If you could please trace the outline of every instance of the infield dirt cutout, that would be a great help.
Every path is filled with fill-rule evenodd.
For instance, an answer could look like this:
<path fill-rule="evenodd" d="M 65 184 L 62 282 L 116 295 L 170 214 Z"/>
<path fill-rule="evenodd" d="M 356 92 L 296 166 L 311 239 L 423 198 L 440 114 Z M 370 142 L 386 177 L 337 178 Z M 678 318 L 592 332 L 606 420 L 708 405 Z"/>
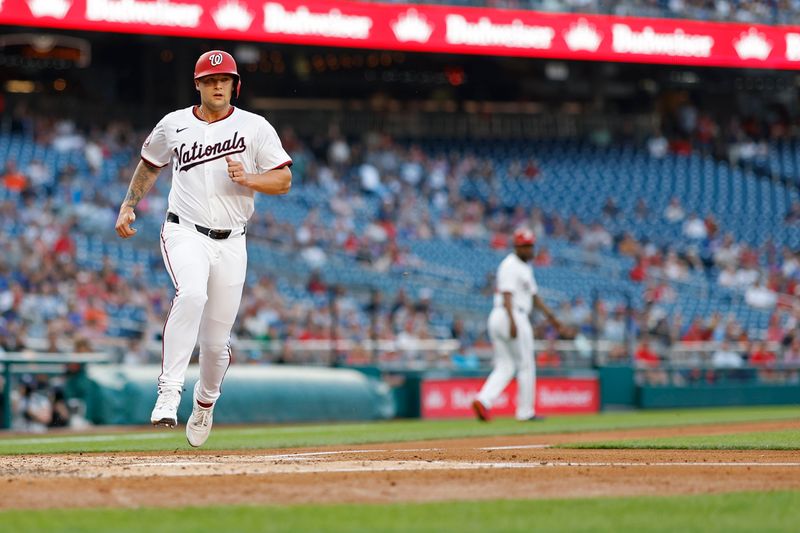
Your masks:
<path fill-rule="evenodd" d="M 800 454 L 796 451 L 733 450 L 729 451 L 675 450 L 579 450 L 551 448 L 558 444 L 683 435 L 705 435 L 800 429 L 800 422 L 781 421 L 561 434 L 547 434 L 278 450 L 186 451 L 151 453 L 101 453 L 0 456 L 0 509 L 87 507 L 191 506 L 233 504 L 348 503 L 420 502 L 446 500 L 559 498 L 605 496 L 658 495 L 758 490 L 800 489 Z"/>

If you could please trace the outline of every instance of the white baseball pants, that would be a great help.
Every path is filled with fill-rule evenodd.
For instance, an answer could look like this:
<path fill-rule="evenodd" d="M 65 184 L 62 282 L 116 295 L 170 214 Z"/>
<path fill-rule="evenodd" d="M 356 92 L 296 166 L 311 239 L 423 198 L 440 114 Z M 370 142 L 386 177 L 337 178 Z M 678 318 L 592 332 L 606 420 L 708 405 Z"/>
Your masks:
<path fill-rule="evenodd" d="M 182 221 L 180 223 L 164 222 L 161 235 L 161 249 L 165 264 L 176 290 L 163 330 L 162 359 L 162 371 L 158 381 L 160 390 L 183 390 L 185 373 L 198 340 L 200 347 L 200 386 L 198 392 L 198 401 L 212 404 L 218 399 L 222 382 L 232 359 L 230 344 L 230 334 L 239 309 L 246 272 L 247 261 L 246 240 L 239 230 L 226 239 L 213 240 Z"/>
<path fill-rule="evenodd" d="M 533 334 L 529 318 L 526 314 L 514 310 L 514 319 L 517 329 L 517 338 L 510 338 L 510 323 L 507 311 L 503 308 L 494 308 L 488 317 L 488 333 L 494 349 L 494 368 L 476 398 L 485 406 L 490 409 L 510 382 L 516 373 L 518 391 L 517 396 L 516 417 L 519 421 L 528 419 L 535 415 L 534 397 L 535 375 L 534 344 Z"/>

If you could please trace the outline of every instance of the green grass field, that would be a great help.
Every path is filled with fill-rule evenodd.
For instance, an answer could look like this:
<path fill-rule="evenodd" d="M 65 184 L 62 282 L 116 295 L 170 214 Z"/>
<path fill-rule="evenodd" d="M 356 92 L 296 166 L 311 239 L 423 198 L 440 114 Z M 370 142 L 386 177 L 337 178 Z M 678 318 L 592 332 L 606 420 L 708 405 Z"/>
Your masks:
<path fill-rule="evenodd" d="M 235 428 L 215 427 L 209 440 L 203 449 L 237 449 L 282 448 L 377 443 L 487 436 L 562 433 L 622 429 L 663 427 L 719 423 L 751 422 L 773 420 L 800 420 L 800 407 L 749 407 L 747 408 L 695 409 L 606 413 L 598 415 L 553 417 L 540 422 L 522 423 L 509 419 L 498 419 L 486 424 L 471 419 L 436 421 L 412 420 L 365 423 L 349 423 Z M 29 436 L 0 438 L 0 454 L 137 451 L 190 450 L 181 427 L 174 430 L 156 430 L 112 433 L 100 431 L 86 435 Z"/>
<path fill-rule="evenodd" d="M 683 531 L 722 532 L 751 531 L 797 531 L 800 520 L 800 492 L 778 492 L 627 498 L 467 501 L 417 504 L 248 506 L 160 509 L 85 509 L 0 512 L 0 532 L 124 532 L 173 533 L 205 531 L 236 532 L 295 532 L 318 531 L 341 532 L 435 532 L 474 533 L 555 531 L 617 532 L 622 531 Z M 800 422 L 800 407 L 754 407 L 608 413 L 592 416 L 553 417 L 538 423 L 519 423 L 510 419 L 499 419 L 487 424 L 469 420 L 433 421 L 403 421 L 234 428 L 216 427 L 204 449 L 227 450 L 361 444 L 468 437 L 581 432 L 607 430 L 786 420 Z M 0 454 L 20 454 L 121 451 L 189 451 L 182 430 L 115 430 L 41 436 L 11 436 L 0 438 Z M 575 447 L 609 448 L 800 449 L 800 429 L 751 433 L 735 433 L 713 436 L 689 436 L 580 444 Z"/>
<path fill-rule="evenodd" d="M 565 448 L 616 449 L 687 449 L 720 450 L 800 450 L 800 429 L 767 432 L 743 433 L 703 436 L 687 436 L 647 439 L 623 440 L 572 444 L 561 446 Z"/>
<path fill-rule="evenodd" d="M 272 507 L 213 507 L 207 508 L 112 510 L 60 510 L 41 512 L 0 512 L 0 530 L 18 533 L 45 531 L 51 533 L 106 531 L 125 533 L 145 530 L 149 533 L 194 533 L 200 531 L 241 532 L 297 532 L 317 531 L 354 533 L 363 532 L 440 532 L 478 533 L 549 531 L 581 531 L 597 533 L 627 531 L 680 532 L 795 532 L 800 521 L 800 492 L 772 492 L 693 496 L 518 501 L 514 500 L 381 505 L 311 505 Z"/>

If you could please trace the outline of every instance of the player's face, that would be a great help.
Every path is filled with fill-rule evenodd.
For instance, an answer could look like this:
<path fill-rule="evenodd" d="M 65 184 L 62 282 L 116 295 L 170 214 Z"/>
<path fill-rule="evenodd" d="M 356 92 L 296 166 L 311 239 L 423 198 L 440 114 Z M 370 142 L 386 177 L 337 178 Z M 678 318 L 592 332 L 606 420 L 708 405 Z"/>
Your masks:
<path fill-rule="evenodd" d="M 234 78 L 226 74 L 215 74 L 213 75 L 205 76 L 195 81 L 196 87 L 201 96 L 201 102 L 211 109 L 226 107 L 230 102 L 232 94 Z"/>
<path fill-rule="evenodd" d="M 525 261 L 530 261 L 534 256 L 533 252 L 534 248 L 533 245 L 525 245 L 521 246 L 515 246 L 515 251 L 518 256 Z"/>

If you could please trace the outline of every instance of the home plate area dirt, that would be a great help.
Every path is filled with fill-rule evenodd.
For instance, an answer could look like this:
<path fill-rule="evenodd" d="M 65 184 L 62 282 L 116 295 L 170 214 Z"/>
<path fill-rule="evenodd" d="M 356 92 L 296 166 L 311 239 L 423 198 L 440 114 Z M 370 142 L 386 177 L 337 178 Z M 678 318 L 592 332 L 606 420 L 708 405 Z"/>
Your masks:
<path fill-rule="evenodd" d="M 580 450 L 552 448 L 558 444 L 681 435 L 705 435 L 800 428 L 798 422 L 768 422 L 568 434 L 533 435 L 281 450 L 216 451 L 0 456 L 0 509 L 90 507 L 185 506 L 189 505 L 398 502 L 473 499 L 517 499 L 681 494 L 757 490 L 800 489 L 800 456 L 797 451 L 603 450 Z"/>

